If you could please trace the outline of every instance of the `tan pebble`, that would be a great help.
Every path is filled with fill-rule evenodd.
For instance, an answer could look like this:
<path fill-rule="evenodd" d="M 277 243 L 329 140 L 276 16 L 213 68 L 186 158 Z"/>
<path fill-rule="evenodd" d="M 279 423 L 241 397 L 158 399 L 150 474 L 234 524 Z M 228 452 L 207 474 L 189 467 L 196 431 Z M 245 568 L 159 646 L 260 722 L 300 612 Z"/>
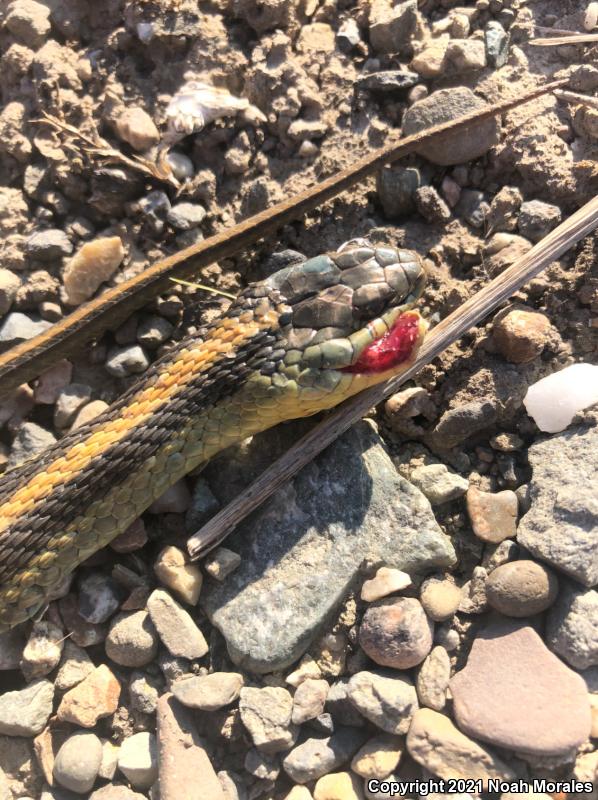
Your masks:
<path fill-rule="evenodd" d="M 70 431 L 75 430 L 98 416 L 109 408 L 108 404 L 100 400 L 94 400 L 87 404 L 80 410 L 71 426 Z"/>
<path fill-rule="evenodd" d="M 168 546 L 161 551 L 154 565 L 154 571 L 161 582 L 176 593 L 179 599 L 191 605 L 196 605 L 201 591 L 203 579 L 200 569 L 194 564 L 189 563 L 183 551 L 173 546 Z"/>
<path fill-rule="evenodd" d="M 203 563 L 205 571 L 212 577 L 221 582 L 238 567 L 241 561 L 241 556 L 225 547 L 219 547 L 207 557 Z"/>
<path fill-rule="evenodd" d="M 367 602 L 372 602 L 404 589 L 410 586 L 412 582 L 408 574 L 397 569 L 385 567 L 380 567 L 373 578 L 364 582 L 361 592 L 361 598 Z"/>
<path fill-rule="evenodd" d="M 121 687 L 119 682 L 106 664 L 101 664 L 82 681 L 64 695 L 57 711 L 57 718 L 62 721 L 69 722 L 87 728 L 93 727 L 99 719 L 113 714 L 117 710 Z"/>
<path fill-rule="evenodd" d="M 363 800 L 363 793 L 360 781 L 356 777 L 347 772 L 340 772 L 338 773 L 333 773 L 324 776 L 317 781 L 314 791 L 314 800 Z"/>
<path fill-rule="evenodd" d="M 329 688 L 328 682 L 322 679 L 307 679 L 300 684 L 295 693 L 293 700 L 292 723 L 300 725 L 308 720 L 317 718 L 323 711 Z"/>
<path fill-rule="evenodd" d="M 286 677 L 286 683 L 296 688 L 304 681 L 308 679 L 316 679 L 321 678 L 322 674 L 320 668 L 312 656 L 306 653 L 301 660 L 298 667 Z"/>
<path fill-rule="evenodd" d="M 416 687 L 419 701 L 421 705 L 440 711 L 445 707 L 447 690 L 449 684 L 451 667 L 448 653 L 444 647 L 435 646 L 421 666 L 417 676 Z"/>
<path fill-rule="evenodd" d="M 432 620 L 440 622 L 452 618 L 456 612 L 461 602 L 462 596 L 462 590 L 449 577 L 439 577 L 433 576 L 423 581 L 420 591 L 420 601 L 426 613 Z"/>
<path fill-rule="evenodd" d="M 62 629 L 51 622 L 43 621 L 35 622 L 23 652 L 20 666 L 28 681 L 47 675 L 56 667 L 60 660 L 64 644 L 64 635 Z"/>
<path fill-rule="evenodd" d="M 303 786 L 294 786 L 289 793 L 285 796 L 284 800 L 313 800 L 313 796 L 307 788 Z"/>
<path fill-rule="evenodd" d="M 550 321 L 545 315 L 538 312 L 521 308 L 515 308 L 497 315 L 493 323 L 493 338 L 499 352 L 509 361 L 516 364 L 527 363 L 537 357 L 554 337 L 554 332 Z"/>
<path fill-rule="evenodd" d="M 115 123 L 116 131 L 120 139 L 128 143 L 137 151 L 142 152 L 157 144 L 160 139 L 159 131 L 150 116 L 142 109 L 138 107 L 132 107 L 125 110 L 118 118 Z"/>
<path fill-rule="evenodd" d="M 482 491 L 470 485 L 466 497 L 467 509 L 474 533 L 478 538 L 491 543 L 499 543 L 508 538 L 514 538 L 516 531 L 518 501 L 515 492 L 508 489 L 494 494 Z"/>
<path fill-rule="evenodd" d="M 123 260 L 125 253 L 121 240 L 118 236 L 96 239 L 83 245 L 67 264 L 63 275 L 67 302 L 71 305 L 79 305 L 91 297 L 103 282 L 107 280 L 112 276 Z"/>
<path fill-rule="evenodd" d="M 367 779 L 383 779 L 387 777 L 395 770 L 399 763 L 403 752 L 404 740 L 397 736 L 382 734 L 368 740 L 355 755 L 351 763 L 351 769 L 360 776 Z"/>

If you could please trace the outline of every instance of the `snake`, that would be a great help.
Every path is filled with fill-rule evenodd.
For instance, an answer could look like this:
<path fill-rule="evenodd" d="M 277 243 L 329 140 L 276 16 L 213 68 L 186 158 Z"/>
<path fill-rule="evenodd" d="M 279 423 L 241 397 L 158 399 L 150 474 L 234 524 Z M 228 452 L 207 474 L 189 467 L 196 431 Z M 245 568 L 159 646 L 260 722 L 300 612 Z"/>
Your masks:
<path fill-rule="evenodd" d="M 166 490 L 223 449 L 284 421 L 308 416 L 333 407 L 349 397 L 410 367 L 427 330 L 427 323 L 415 306 L 425 286 L 426 272 L 417 252 L 354 239 L 331 252 L 293 263 L 244 288 L 223 314 L 203 328 L 176 343 L 104 412 L 63 436 L 42 452 L 5 473 L 0 486 L 0 633 L 41 614 L 52 600 L 62 596 L 75 568 L 126 530 Z"/>

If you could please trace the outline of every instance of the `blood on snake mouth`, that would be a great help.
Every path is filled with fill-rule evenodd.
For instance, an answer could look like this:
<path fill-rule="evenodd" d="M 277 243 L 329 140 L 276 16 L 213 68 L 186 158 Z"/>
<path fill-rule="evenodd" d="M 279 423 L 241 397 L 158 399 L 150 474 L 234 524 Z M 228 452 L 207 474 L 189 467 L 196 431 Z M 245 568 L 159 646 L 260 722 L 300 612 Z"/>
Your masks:
<path fill-rule="evenodd" d="M 390 330 L 364 348 L 359 358 L 355 364 L 345 367 L 341 371 L 352 373 L 365 373 L 370 374 L 388 371 L 409 360 L 419 336 L 420 318 L 418 312 L 408 311 L 399 316 Z"/>

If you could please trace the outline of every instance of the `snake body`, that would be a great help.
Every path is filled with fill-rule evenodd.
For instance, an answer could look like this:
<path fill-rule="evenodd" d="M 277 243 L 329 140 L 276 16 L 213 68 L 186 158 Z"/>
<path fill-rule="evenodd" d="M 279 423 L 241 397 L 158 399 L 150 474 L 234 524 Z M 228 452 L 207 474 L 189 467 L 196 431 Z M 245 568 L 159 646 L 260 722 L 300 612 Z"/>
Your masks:
<path fill-rule="evenodd" d="M 53 597 L 75 567 L 122 532 L 170 486 L 221 449 L 285 420 L 306 416 L 331 407 L 359 391 L 410 365 L 427 327 L 413 306 L 424 286 L 424 272 L 417 254 L 356 240 L 341 249 L 280 270 L 261 282 L 248 285 L 223 316 L 210 324 L 204 335 L 182 340 L 148 369 L 142 378 L 103 414 L 65 436 L 37 457 L 4 474 L 0 488 L 0 632 L 34 616 Z"/>

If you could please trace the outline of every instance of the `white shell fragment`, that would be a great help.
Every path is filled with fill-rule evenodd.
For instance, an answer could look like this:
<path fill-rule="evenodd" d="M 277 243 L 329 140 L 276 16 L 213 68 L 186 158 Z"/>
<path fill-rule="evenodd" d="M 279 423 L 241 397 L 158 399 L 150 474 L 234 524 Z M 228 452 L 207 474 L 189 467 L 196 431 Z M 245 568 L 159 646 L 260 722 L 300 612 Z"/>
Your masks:
<path fill-rule="evenodd" d="M 531 386 L 524 399 L 524 404 L 528 413 L 542 431 L 552 433 L 560 432 L 567 428 L 575 414 L 598 402 L 598 365 L 581 363 L 569 366 L 542 379 Z"/>
<path fill-rule="evenodd" d="M 169 139 L 175 141 L 187 135 L 201 131 L 207 124 L 221 117 L 233 115 L 240 111 L 249 112 L 250 117 L 262 121 L 266 121 L 265 115 L 245 98 L 239 98 L 229 93 L 226 89 L 209 85 L 200 81 L 191 80 L 185 83 L 172 98 L 166 110 Z"/>

